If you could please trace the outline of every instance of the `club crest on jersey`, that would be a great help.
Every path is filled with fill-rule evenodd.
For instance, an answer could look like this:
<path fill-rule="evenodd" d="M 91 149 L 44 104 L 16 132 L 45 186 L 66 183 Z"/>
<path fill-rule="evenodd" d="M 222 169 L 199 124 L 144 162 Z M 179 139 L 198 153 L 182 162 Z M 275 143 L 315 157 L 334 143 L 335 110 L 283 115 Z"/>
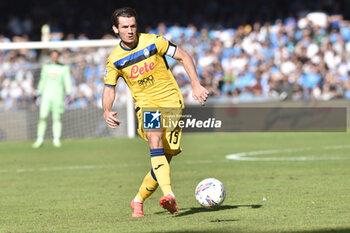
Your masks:
<path fill-rule="evenodd" d="M 146 62 L 144 62 L 144 64 L 140 66 L 136 65 L 132 66 L 130 73 L 130 77 L 128 78 L 132 79 L 137 78 L 141 75 L 142 76 L 144 74 L 149 72 L 150 71 L 154 70 L 155 66 L 155 64 L 156 63 L 152 62 L 149 64 Z"/>
<path fill-rule="evenodd" d="M 147 58 L 150 56 L 150 52 L 146 47 L 143 51 L 143 55 Z"/>

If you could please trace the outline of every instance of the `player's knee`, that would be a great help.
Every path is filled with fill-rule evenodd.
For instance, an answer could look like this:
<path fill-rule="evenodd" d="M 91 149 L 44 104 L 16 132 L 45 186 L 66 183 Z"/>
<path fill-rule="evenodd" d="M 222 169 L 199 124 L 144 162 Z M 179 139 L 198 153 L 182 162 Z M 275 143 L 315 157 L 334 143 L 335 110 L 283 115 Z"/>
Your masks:
<path fill-rule="evenodd" d="M 162 132 L 150 132 L 148 133 L 147 134 L 148 141 L 149 143 L 150 149 L 154 149 L 163 148 L 163 144 L 162 139 L 163 135 Z"/>
<path fill-rule="evenodd" d="M 59 122 L 60 120 L 60 114 L 53 114 L 52 116 L 52 120 L 55 122 Z"/>
<path fill-rule="evenodd" d="M 46 121 L 47 120 L 47 116 L 40 116 L 39 121 Z"/>

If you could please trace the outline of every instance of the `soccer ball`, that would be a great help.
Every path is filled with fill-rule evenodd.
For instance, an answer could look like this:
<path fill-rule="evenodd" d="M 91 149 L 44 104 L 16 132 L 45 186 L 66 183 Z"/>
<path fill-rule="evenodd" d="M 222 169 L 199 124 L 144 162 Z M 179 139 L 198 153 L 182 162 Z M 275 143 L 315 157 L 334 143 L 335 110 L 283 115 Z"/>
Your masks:
<path fill-rule="evenodd" d="M 202 206 L 206 208 L 215 208 L 221 205 L 223 202 L 225 198 L 226 193 L 224 185 L 218 180 L 214 178 L 209 178 L 202 180 L 197 186 L 195 192 L 196 199 L 198 203 Z"/>

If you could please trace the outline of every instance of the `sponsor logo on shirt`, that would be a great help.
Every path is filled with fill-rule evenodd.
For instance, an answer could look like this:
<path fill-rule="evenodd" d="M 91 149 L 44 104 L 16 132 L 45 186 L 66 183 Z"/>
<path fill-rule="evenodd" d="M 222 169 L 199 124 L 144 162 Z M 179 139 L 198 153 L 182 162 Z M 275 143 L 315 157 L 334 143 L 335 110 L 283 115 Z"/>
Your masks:
<path fill-rule="evenodd" d="M 131 74 L 129 78 L 132 79 L 137 78 L 141 75 L 145 74 L 155 69 L 155 64 L 156 63 L 152 62 L 149 64 L 146 62 L 144 62 L 143 66 L 140 66 L 136 65 L 132 66 L 131 70 Z"/>

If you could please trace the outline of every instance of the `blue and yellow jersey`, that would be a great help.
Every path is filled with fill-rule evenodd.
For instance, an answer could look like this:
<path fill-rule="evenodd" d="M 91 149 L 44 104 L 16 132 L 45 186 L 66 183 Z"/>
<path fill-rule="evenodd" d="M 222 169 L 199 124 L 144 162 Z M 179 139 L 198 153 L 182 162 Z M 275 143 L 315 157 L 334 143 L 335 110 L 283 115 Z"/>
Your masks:
<path fill-rule="evenodd" d="M 121 43 L 117 46 L 108 58 L 108 62 L 104 79 L 105 86 L 115 86 L 119 77 L 123 77 L 129 87 L 135 102 L 136 107 L 183 107 L 183 98 L 175 79 L 172 74 L 166 61 L 165 55 L 173 56 L 176 50 L 176 46 L 169 42 L 164 37 L 152 34 L 139 33 L 138 36 L 138 42 L 135 48 L 131 49 L 124 48 Z"/>

